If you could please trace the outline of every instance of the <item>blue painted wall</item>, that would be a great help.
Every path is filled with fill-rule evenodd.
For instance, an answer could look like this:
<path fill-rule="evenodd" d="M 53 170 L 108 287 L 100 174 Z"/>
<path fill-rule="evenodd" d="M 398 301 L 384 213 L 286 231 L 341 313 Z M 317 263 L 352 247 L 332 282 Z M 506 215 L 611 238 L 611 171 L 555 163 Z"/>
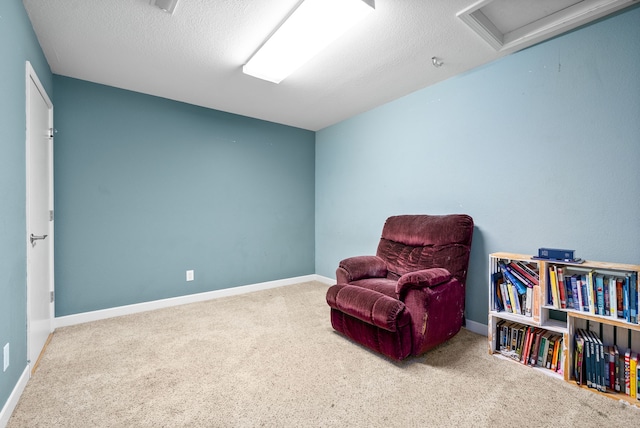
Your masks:
<path fill-rule="evenodd" d="M 316 133 L 264 122 L 71 79 L 51 75 L 20 0 L 0 1 L 0 296 L 0 347 L 11 342 L 11 367 L 0 375 L 0 407 L 4 406 L 26 365 L 25 60 L 31 61 L 55 105 L 56 251 L 57 316 L 313 273 L 333 277 L 340 258 L 374 252 L 385 217 L 400 213 L 471 213 L 476 223 L 467 297 L 467 318 L 486 324 L 487 304 L 487 254 L 498 250 L 532 254 L 540 246 L 572 247 L 588 259 L 637 263 L 640 250 L 639 194 L 640 128 L 640 8 L 633 9 L 405 97 Z M 195 269 L 195 282 L 184 282 L 186 269 Z"/>
<path fill-rule="evenodd" d="M 0 1 L 0 228 L 0 365 L 2 360 L 2 349 L 6 343 L 10 343 L 10 365 L 6 372 L 0 371 L 0 410 L 4 406 L 27 364 L 26 315 L 26 162 L 25 154 L 26 122 L 25 85 L 25 62 L 30 61 L 49 96 L 52 96 L 52 77 L 21 1 L 17 0 Z"/>
<path fill-rule="evenodd" d="M 314 153 L 315 136 L 313 132 L 216 111 L 55 75 L 56 143 L 55 151 L 56 255 L 56 315 L 60 316 L 183 295 L 310 274 L 314 273 Z M 195 282 L 185 282 L 186 269 L 195 269 Z"/>
<path fill-rule="evenodd" d="M 348 256 L 375 253 L 383 222 L 388 215 L 407 213 L 469 213 L 476 223 L 467 291 L 467 319 L 487 324 L 488 289 L 488 253 L 502 251 L 534 254 L 544 246 L 576 249 L 577 255 L 586 259 L 640 264 L 640 7 L 626 12 L 549 41 L 412 94 L 318 132 L 316 138 L 316 273 L 334 278 L 338 260 Z"/>

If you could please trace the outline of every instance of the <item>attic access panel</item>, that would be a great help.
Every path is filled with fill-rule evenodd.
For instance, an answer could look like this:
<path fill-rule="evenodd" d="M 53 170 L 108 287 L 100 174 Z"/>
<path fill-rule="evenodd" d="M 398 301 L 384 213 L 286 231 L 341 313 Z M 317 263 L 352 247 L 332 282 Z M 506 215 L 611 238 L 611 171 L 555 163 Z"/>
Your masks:
<path fill-rule="evenodd" d="M 560 34 L 621 9 L 633 3 L 638 0 L 482 0 L 457 13 L 458 17 L 497 51 L 503 51 L 514 52 Z"/>

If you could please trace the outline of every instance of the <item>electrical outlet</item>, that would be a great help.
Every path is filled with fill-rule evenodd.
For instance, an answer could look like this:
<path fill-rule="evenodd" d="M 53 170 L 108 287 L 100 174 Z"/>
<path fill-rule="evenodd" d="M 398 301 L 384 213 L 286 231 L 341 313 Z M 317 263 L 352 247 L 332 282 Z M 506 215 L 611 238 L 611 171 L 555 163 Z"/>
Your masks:
<path fill-rule="evenodd" d="M 4 347 L 3 350 L 3 372 L 6 371 L 9 366 L 10 358 L 10 346 L 8 342 Z"/>
<path fill-rule="evenodd" d="M 194 270 L 187 270 L 186 273 L 186 281 L 193 281 L 194 279 Z"/>

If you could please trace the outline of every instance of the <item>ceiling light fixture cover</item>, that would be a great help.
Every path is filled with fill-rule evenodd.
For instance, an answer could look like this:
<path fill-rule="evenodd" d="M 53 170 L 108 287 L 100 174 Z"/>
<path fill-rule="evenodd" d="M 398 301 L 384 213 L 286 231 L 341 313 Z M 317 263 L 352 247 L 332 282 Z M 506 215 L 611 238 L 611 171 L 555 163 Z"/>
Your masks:
<path fill-rule="evenodd" d="M 243 67 L 243 72 L 258 78 L 276 83 L 281 81 L 359 22 L 374 9 L 374 0 L 304 0 L 290 15 Z"/>

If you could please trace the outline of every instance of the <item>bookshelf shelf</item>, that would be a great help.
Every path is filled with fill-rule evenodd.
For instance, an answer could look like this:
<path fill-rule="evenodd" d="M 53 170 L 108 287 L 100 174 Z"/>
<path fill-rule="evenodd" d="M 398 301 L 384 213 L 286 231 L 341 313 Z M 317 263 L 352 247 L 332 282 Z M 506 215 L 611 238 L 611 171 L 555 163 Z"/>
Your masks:
<path fill-rule="evenodd" d="M 634 324 L 621 320 L 611 318 L 611 317 L 595 315 L 572 310 L 568 312 L 571 317 L 578 318 L 595 322 L 603 322 L 609 324 L 609 325 L 636 331 L 640 331 L 640 324 Z"/>
<path fill-rule="evenodd" d="M 544 374 L 570 382 L 590 391 L 640 407 L 640 326 L 639 287 L 640 265 L 588 261 L 578 264 L 538 259 L 527 255 L 499 252 L 489 255 L 489 292 L 488 337 L 489 353 L 500 358 L 527 365 Z M 632 381 L 626 390 L 625 376 Z"/>

